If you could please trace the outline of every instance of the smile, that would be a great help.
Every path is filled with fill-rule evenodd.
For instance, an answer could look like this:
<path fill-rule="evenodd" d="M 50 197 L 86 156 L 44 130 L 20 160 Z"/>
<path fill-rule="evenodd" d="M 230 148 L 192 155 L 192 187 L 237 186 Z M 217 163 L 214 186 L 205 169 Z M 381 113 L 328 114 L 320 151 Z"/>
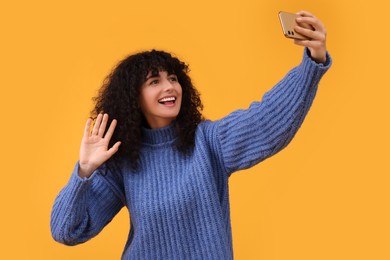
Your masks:
<path fill-rule="evenodd" d="M 157 101 L 160 103 L 163 104 L 171 104 L 175 103 L 176 99 L 176 97 L 165 97 Z"/>

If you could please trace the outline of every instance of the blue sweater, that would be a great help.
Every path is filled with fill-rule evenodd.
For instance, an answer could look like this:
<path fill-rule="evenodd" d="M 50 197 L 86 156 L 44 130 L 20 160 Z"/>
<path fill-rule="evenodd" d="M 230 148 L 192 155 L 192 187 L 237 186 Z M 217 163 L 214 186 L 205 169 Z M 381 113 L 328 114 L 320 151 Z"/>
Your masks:
<path fill-rule="evenodd" d="M 122 255 L 122 259 L 233 259 L 232 238 L 229 201 L 228 178 L 233 172 L 250 167 L 278 152 L 290 142 L 300 126 L 312 103 L 320 80 L 331 64 L 331 60 L 328 54 L 326 64 L 318 64 L 313 61 L 306 50 L 301 64 L 292 70 L 271 90 L 265 94 L 261 102 L 253 102 L 248 109 L 236 111 L 217 121 L 203 121 L 197 126 L 195 148 L 190 154 L 184 155 L 175 148 L 176 132 L 173 126 L 157 129 L 143 129 L 143 138 L 140 153 L 140 163 L 137 171 L 132 170 L 126 160 L 119 164 L 105 163 L 88 178 L 79 178 L 77 164 L 69 181 L 56 198 L 52 211 L 51 224 L 52 234 L 55 240 L 68 245 L 74 245 L 84 242 L 98 234 L 125 205 L 130 213 L 130 232 Z"/>

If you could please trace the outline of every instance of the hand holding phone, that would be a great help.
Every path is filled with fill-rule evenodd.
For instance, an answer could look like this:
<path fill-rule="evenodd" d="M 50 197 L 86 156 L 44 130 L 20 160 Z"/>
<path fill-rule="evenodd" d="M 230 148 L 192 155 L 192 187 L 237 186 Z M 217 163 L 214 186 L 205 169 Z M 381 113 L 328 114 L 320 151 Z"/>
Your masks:
<path fill-rule="evenodd" d="M 326 46 L 327 31 L 323 23 L 316 17 L 312 14 L 306 11 L 301 11 L 296 14 L 289 13 L 283 12 L 279 12 L 279 16 L 283 31 L 286 37 L 294 39 L 294 43 L 301 46 L 305 47 L 309 49 L 311 58 L 315 61 L 319 63 L 325 63 L 327 59 L 326 54 L 327 53 Z"/>
<path fill-rule="evenodd" d="M 299 17 L 297 14 L 285 12 L 281 11 L 280 13 L 279 11 L 279 17 L 283 32 L 285 36 L 285 37 L 293 39 L 306 40 L 307 40 L 311 39 L 295 31 L 294 27 L 298 25 L 299 26 L 304 27 L 302 28 L 312 29 L 312 28 L 309 24 L 301 23 L 298 24 L 296 21 L 296 18 Z"/>

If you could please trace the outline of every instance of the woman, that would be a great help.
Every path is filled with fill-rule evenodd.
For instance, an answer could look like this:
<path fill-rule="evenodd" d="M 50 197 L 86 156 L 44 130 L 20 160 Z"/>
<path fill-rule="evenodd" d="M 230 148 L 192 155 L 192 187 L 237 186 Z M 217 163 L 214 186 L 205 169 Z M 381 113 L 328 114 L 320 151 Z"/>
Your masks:
<path fill-rule="evenodd" d="M 84 242 L 98 234 L 124 205 L 130 210 L 131 228 L 122 259 L 233 259 L 228 187 L 228 178 L 233 172 L 250 167 L 271 156 L 286 146 L 291 140 L 302 123 L 313 101 L 319 81 L 330 66 L 331 61 L 326 49 L 326 32 L 322 23 L 310 13 L 301 11 L 297 22 L 311 24 L 312 29 L 296 27 L 297 32 L 309 37 L 312 40 L 294 41 L 299 45 L 306 47 L 302 63 L 291 71 L 271 90 L 265 94 L 261 102 L 253 102 L 247 110 L 238 110 L 220 120 L 212 122 L 202 118 L 201 113 L 202 106 L 199 96 L 187 74 L 187 65 L 167 53 L 158 51 L 143 52 L 129 56 L 119 64 L 107 79 L 97 98 L 95 108 L 92 114 L 97 119 L 92 127 L 92 119 L 87 120 L 80 151 L 80 158 L 68 183 L 57 196 L 52 213 L 51 226 L 54 239 L 64 244 L 73 245 Z"/>

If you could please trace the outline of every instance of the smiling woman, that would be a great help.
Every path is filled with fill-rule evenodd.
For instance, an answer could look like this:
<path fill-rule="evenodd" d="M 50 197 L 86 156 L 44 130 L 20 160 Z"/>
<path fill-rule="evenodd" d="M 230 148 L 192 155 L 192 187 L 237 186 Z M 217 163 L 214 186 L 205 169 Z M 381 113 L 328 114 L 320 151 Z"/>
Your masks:
<path fill-rule="evenodd" d="M 102 112 L 107 114 L 107 124 L 111 123 L 114 119 L 119 122 L 110 140 L 109 147 L 117 148 L 113 145 L 120 142 L 120 146 L 114 157 L 127 156 L 135 169 L 139 158 L 139 151 L 142 140 L 142 128 L 157 128 L 166 126 L 175 120 L 175 127 L 178 133 L 178 140 L 175 144 L 179 150 L 184 152 L 189 150 L 193 147 L 196 127 L 203 118 L 201 112 L 203 107 L 198 93 L 188 75 L 188 65 L 170 54 L 163 51 L 152 50 L 134 54 L 129 56 L 120 62 L 113 71 L 106 79 L 98 95 L 95 99 L 96 104 L 91 116 L 97 119 Z M 159 103 L 160 99 L 171 96 L 177 98 L 174 105 L 163 104 Z"/>
<path fill-rule="evenodd" d="M 152 72 L 148 73 L 146 82 L 141 86 L 140 97 L 140 104 L 141 110 L 150 128 L 161 128 L 170 125 L 172 122 L 178 115 L 180 111 L 182 95 L 182 89 L 176 75 L 172 74 L 170 75 L 165 71 L 161 71 L 157 74 L 152 74 Z"/>
<path fill-rule="evenodd" d="M 228 180 L 232 173 L 251 167 L 280 151 L 290 142 L 302 123 L 312 103 L 320 80 L 332 63 L 325 47 L 325 31 L 320 21 L 306 11 L 299 14 L 316 30 L 300 32 L 311 37 L 311 41 L 295 42 L 306 47 L 301 64 L 293 69 L 259 101 L 254 101 L 248 109 L 236 111 L 217 121 L 203 120 L 201 113 L 202 106 L 199 96 L 188 75 L 188 66 L 166 52 L 153 50 L 132 55 L 121 62 L 108 77 L 96 100 L 96 105 L 92 114 L 96 119 L 91 131 L 92 119 L 87 120 L 80 151 L 80 158 L 68 183 L 57 197 L 52 210 L 51 227 L 54 239 L 65 244 L 74 245 L 84 242 L 98 234 L 125 205 L 131 214 L 131 228 L 123 254 L 123 259 L 233 259 Z"/>

